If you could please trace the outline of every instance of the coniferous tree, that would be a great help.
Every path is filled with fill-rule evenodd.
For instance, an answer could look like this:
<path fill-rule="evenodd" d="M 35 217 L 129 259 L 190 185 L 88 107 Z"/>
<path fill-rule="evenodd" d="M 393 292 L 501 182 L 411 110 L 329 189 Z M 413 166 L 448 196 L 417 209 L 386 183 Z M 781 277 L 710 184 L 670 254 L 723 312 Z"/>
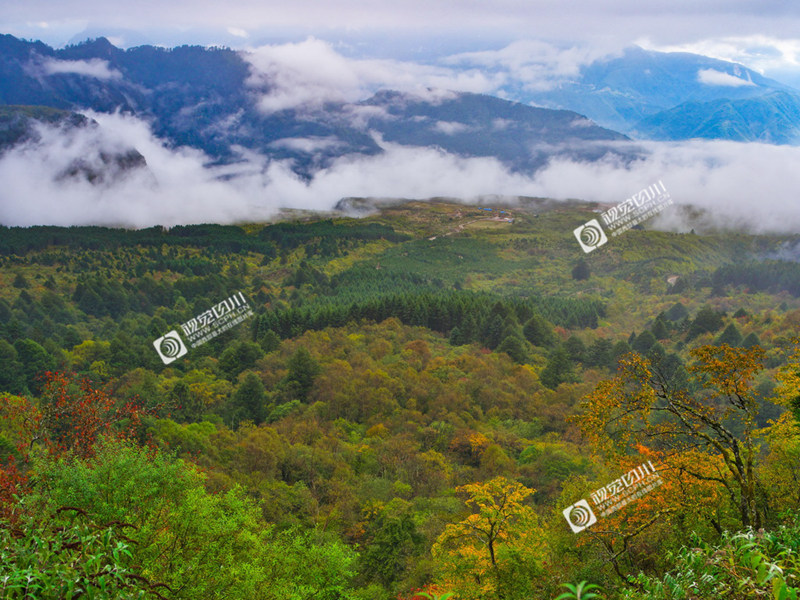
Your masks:
<path fill-rule="evenodd" d="M 277 335 L 272 329 L 268 329 L 260 338 L 259 343 L 263 351 L 266 353 L 272 352 L 280 347 L 281 341 Z"/>
<path fill-rule="evenodd" d="M 731 323 L 725 329 L 715 340 L 715 344 L 718 345 L 726 344 L 732 347 L 737 347 L 742 343 L 743 337 L 735 324 Z"/>
<path fill-rule="evenodd" d="M 586 359 L 586 347 L 583 341 L 579 337 L 572 335 L 564 344 L 565 349 L 569 355 L 571 360 L 575 362 L 584 362 Z"/>
<path fill-rule="evenodd" d="M 667 339 L 669 336 L 669 331 L 666 324 L 662 318 L 657 318 L 655 321 L 651 330 L 652 333 L 657 340 Z"/>
<path fill-rule="evenodd" d="M 558 346 L 551 354 L 545 367 L 540 376 L 542 384 L 549 388 L 554 389 L 561 383 L 572 382 L 577 380 L 574 370 L 574 366 L 567 351 L 563 346 Z"/>
<path fill-rule="evenodd" d="M 677 302 L 665 313 L 666 318 L 671 321 L 675 322 L 679 321 L 688 317 L 689 313 L 684 304 Z"/>
<path fill-rule="evenodd" d="M 257 360 L 263 356 L 264 352 L 259 345 L 252 342 L 239 341 L 227 348 L 220 357 L 219 365 L 224 374 L 231 380 L 235 379 L 241 372 L 253 368 Z"/>
<path fill-rule="evenodd" d="M 579 281 L 584 280 L 590 279 L 591 271 L 587 261 L 583 258 L 580 258 L 572 270 L 571 274 L 573 279 Z"/>
<path fill-rule="evenodd" d="M 305 347 L 300 347 L 292 356 L 289 360 L 288 365 L 288 372 L 280 384 L 289 394 L 293 398 L 305 401 L 313 385 L 316 376 L 321 372 L 321 368 L 317 361 L 313 358 Z"/>
<path fill-rule="evenodd" d="M 525 337 L 532 345 L 542 347 L 552 347 L 557 341 L 557 337 L 553 329 L 552 325 L 540 316 L 535 313 L 527 322 L 522 330 Z"/>
<path fill-rule="evenodd" d="M 646 354 L 657 341 L 655 336 L 648 329 L 639 334 L 631 345 L 633 350 L 642 354 Z"/>
<path fill-rule="evenodd" d="M 612 351 L 612 362 L 613 360 L 612 368 L 616 368 L 620 358 L 631 351 L 630 345 L 624 340 L 621 340 L 615 344 Z"/>
<path fill-rule="evenodd" d="M 524 363 L 527 359 L 527 349 L 524 341 L 519 337 L 515 335 L 508 335 L 497 348 L 497 352 L 503 352 L 509 355 L 510 358 L 519 364 Z"/>
<path fill-rule="evenodd" d="M 603 367 L 614 368 L 613 342 L 605 338 L 598 338 L 588 349 L 586 353 L 586 366 L 593 367 Z"/>
<path fill-rule="evenodd" d="M 234 393 L 231 401 L 232 413 L 231 415 L 233 422 L 237 424 L 245 420 L 249 420 L 256 424 L 262 423 L 266 416 L 266 391 L 259 377 L 255 373 L 249 372 Z"/>
<path fill-rule="evenodd" d="M 723 327 L 722 314 L 711 307 L 707 305 L 700 309 L 694 319 L 691 323 L 688 334 L 690 339 L 695 337 L 704 333 L 714 333 Z"/>
<path fill-rule="evenodd" d="M 487 348 L 494 350 L 502 340 L 503 330 L 503 320 L 501 316 L 495 313 L 494 315 L 490 316 L 484 329 L 483 342 Z"/>
<path fill-rule="evenodd" d="M 470 343 L 466 336 L 458 325 L 451 330 L 449 338 L 449 343 L 454 346 L 458 346 Z"/>
<path fill-rule="evenodd" d="M 12 284 L 14 288 L 22 289 L 31 287 L 26 278 L 19 272 L 15 277 L 15 278 Z"/>
<path fill-rule="evenodd" d="M 753 332 L 751 332 L 743 339 L 741 343 L 741 347 L 748 348 L 758 345 L 762 345 L 758 336 L 758 335 Z"/>

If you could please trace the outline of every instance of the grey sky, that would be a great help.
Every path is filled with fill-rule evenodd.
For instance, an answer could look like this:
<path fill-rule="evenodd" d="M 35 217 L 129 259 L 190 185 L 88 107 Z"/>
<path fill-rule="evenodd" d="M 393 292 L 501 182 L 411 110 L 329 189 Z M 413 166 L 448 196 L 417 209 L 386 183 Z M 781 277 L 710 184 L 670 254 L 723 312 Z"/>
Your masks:
<path fill-rule="evenodd" d="M 385 58 L 425 62 L 468 51 L 497 50 L 517 40 L 540 40 L 582 45 L 611 52 L 634 43 L 651 49 L 688 51 L 737 62 L 795 86 L 800 86 L 800 3 L 789 0 L 295 0 L 235 0 L 228 2 L 205 0 L 144 0 L 120 2 L 116 0 L 30 0 L 0 4 L 0 32 L 30 39 L 38 39 L 57 47 L 103 35 L 122 48 L 146 44 L 173 46 L 183 44 L 222 45 L 240 49 L 305 40 L 309 35 L 332 42 L 343 56 Z"/>
<path fill-rule="evenodd" d="M 23 2 L 5 2 L 0 9 L 0 30 L 28 37 L 40 37 L 51 43 L 62 42 L 85 30 L 131 30 L 140 32 L 157 43 L 195 42 L 204 43 L 216 33 L 221 38 L 246 41 L 283 34 L 302 36 L 312 33 L 328 38 L 378 31 L 432 38 L 440 36 L 509 41 L 522 38 L 577 40 L 603 38 L 626 44 L 644 36 L 660 44 L 680 44 L 707 38 L 756 35 L 761 34 L 777 38 L 796 37 L 800 20 L 800 4 L 783 0 L 500 0 L 487 1 L 471 0 L 235 0 L 231 2 L 204 0 L 140 0 L 136 2 L 99 0 L 27 0 Z"/>

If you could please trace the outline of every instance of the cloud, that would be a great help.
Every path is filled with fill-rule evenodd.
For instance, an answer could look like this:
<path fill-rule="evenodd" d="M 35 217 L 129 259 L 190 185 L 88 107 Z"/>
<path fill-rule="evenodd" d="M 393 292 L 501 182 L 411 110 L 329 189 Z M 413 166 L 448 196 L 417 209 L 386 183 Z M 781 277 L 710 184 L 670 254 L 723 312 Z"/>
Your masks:
<path fill-rule="evenodd" d="M 509 41 L 526 37 L 575 40 L 615 38 L 618 42 L 628 44 L 633 37 L 649 35 L 667 43 L 677 43 L 705 37 L 742 36 L 766 32 L 790 37 L 798 31 L 799 6 L 785 0 L 654 0 L 645 3 L 640 0 L 577 0 L 573 2 L 502 0 L 483 2 L 456 0 L 449 2 L 378 0 L 296 0 L 291 3 L 275 0 L 240 0 L 224 3 L 207 0 L 146 0 L 125 4 L 103 0 L 35 0 L 26 2 L 5 2 L 0 13 L 1 29 L 29 36 L 36 28 L 26 24 L 47 21 L 53 25 L 70 20 L 91 23 L 98 28 L 125 27 L 152 32 L 155 42 L 161 44 L 203 43 L 206 35 L 214 38 L 229 25 L 247 29 L 253 39 L 296 39 L 312 34 L 341 38 L 367 31 L 389 36 L 401 33 L 412 43 L 424 37 L 433 45 L 444 38 L 480 41 L 488 39 Z M 59 43 L 83 30 L 76 26 L 67 37 L 56 36 Z"/>
<path fill-rule="evenodd" d="M 698 82 L 710 85 L 733 87 L 750 86 L 756 86 L 753 82 L 748 79 L 746 80 L 727 73 L 712 69 L 703 69 L 698 71 Z"/>
<path fill-rule="evenodd" d="M 620 202 L 633 193 L 659 180 L 663 182 L 677 205 L 689 205 L 706 210 L 703 222 L 706 227 L 726 228 L 757 233 L 800 233 L 800 213 L 797 208 L 793 187 L 800 184 L 800 173 L 793 166 L 800 158 L 800 148 L 765 144 L 699 140 L 690 142 L 640 143 L 650 153 L 647 158 L 625 166 L 615 162 L 577 163 L 566 161 L 555 161 L 544 171 L 537 175 L 536 180 L 541 195 L 563 199 L 577 198 L 609 203 Z M 656 222 L 667 228 L 687 229 L 688 225 L 679 218 L 676 211 L 668 210 Z"/>
<path fill-rule="evenodd" d="M 263 221 L 272 218 L 283 208 L 330 210 L 342 197 L 364 197 L 425 199 L 438 196 L 461 198 L 464 202 L 477 202 L 485 196 L 533 196 L 617 203 L 657 180 L 663 181 L 677 205 L 692 205 L 705 210 L 705 226 L 726 227 L 759 233 L 800 233 L 800 216 L 796 203 L 796 190 L 800 188 L 800 148 L 750 143 L 699 141 L 675 143 L 642 143 L 649 156 L 626 165 L 614 159 L 591 163 L 557 159 L 534 175 L 512 172 L 494 158 L 462 158 L 434 148 L 409 147 L 381 142 L 384 152 L 377 156 L 345 155 L 306 179 L 297 176 L 286 161 L 271 161 L 253 152 L 243 151 L 240 162 L 226 166 L 208 166 L 209 158 L 195 149 L 172 148 L 153 135 L 147 123 L 129 116 L 88 113 L 100 126 L 68 130 L 42 125 L 40 141 L 11 149 L 0 158 L 0 223 L 7 225 L 60 225 L 93 224 L 137 227 L 211 222 L 224 223 Z M 101 152 L 124 152 L 133 147 L 143 154 L 148 164 L 102 185 L 92 185 L 81 178 L 56 178 L 78 159 L 101 166 Z M 661 227 L 674 229 L 701 228 L 697 223 L 686 224 L 672 208 L 665 210 L 657 222 Z M 312 152 L 324 147 L 331 139 L 297 138 L 285 143 Z"/>
<path fill-rule="evenodd" d="M 473 128 L 463 123 L 444 121 L 437 121 L 434 126 L 434 129 L 439 132 L 449 135 L 453 135 L 469 131 Z"/>
<path fill-rule="evenodd" d="M 744 65 L 764 75 L 773 76 L 777 73 L 788 72 L 800 70 L 800 38 L 781 38 L 759 34 L 742 36 L 731 36 L 703 39 L 680 44 L 657 45 L 647 38 L 638 39 L 637 44 L 647 49 L 665 52 L 689 52 Z"/>
<path fill-rule="evenodd" d="M 445 63 L 455 66 L 488 69 L 498 74 L 498 78 L 504 82 L 519 83 L 526 91 L 547 91 L 566 81 L 573 80 L 579 76 L 581 68 L 603 58 L 608 58 L 621 53 L 621 46 L 604 44 L 560 46 L 537 40 L 521 40 L 512 43 L 501 49 L 457 54 L 444 59 Z"/>
<path fill-rule="evenodd" d="M 226 31 L 230 34 L 237 37 L 242 38 L 249 38 L 249 35 L 247 31 L 243 29 L 235 27 L 227 27 Z"/>
<path fill-rule="evenodd" d="M 108 61 L 95 58 L 87 60 L 60 60 L 49 58 L 40 63 L 46 75 L 63 74 L 77 74 L 104 80 L 119 79 L 123 76 L 120 72 L 110 67 Z"/>
<path fill-rule="evenodd" d="M 261 94 L 257 105 L 266 113 L 295 108 L 319 109 L 327 102 L 353 102 L 366 99 L 381 88 L 430 95 L 432 89 L 464 91 L 482 93 L 495 89 L 499 82 L 477 69 L 457 71 L 451 68 L 385 59 L 354 59 L 343 56 L 328 42 L 309 37 L 304 42 L 262 46 L 243 54 L 252 67 L 248 84 Z"/>
<path fill-rule="evenodd" d="M 172 149 L 153 135 L 146 123 L 129 116 L 86 113 L 101 126 L 67 130 L 45 125 L 39 128 L 40 140 L 10 149 L 0 159 L 0 177 L 4 183 L 0 196 L 0 222 L 10 225 L 27 225 L 42 224 L 67 225 L 79 223 L 142 227 L 162 223 L 166 225 L 200 222 L 229 222 L 246 218 L 247 212 L 253 211 L 253 219 L 265 219 L 275 213 L 267 204 L 260 207 L 250 200 L 257 195 L 255 184 L 259 177 L 240 175 L 236 184 L 224 181 L 225 176 L 245 172 L 244 164 L 225 168 L 205 168 L 207 158 L 201 152 L 185 148 Z M 124 152 L 134 147 L 145 157 L 148 167 L 134 170 L 106 185 L 93 185 L 82 178 L 58 178 L 77 161 L 100 165 L 100 153 Z"/>
<path fill-rule="evenodd" d="M 278 148 L 285 148 L 310 154 L 325 150 L 329 150 L 343 145 L 343 143 L 335 137 L 311 137 L 307 138 L 283 138 L 270 143 L 270 146 Z"/>
<path fill-rule="evenodd" d="M 578 117 L 569 123 L 570 127 L 579 128 L 592 127 L 596 125 L 593 121 L 584 117 Z"/>

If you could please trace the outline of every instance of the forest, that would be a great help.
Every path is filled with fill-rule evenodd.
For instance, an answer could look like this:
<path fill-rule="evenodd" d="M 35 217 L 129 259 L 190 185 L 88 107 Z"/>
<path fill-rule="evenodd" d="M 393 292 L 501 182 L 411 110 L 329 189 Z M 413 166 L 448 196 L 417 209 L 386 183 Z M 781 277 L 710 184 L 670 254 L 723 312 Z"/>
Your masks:
<path fill-rule="evenodd" d="M 384 203 L 362 218 L 291 213 L 278 222 L 124 230 L 98 227 L 0 227 L 0 597 L 9 599 L 584 600 L 800 598 L 800 263 L 778 258 L 795 236 L 753 236 L 731 231 L 671 233 L 636 228 L 583 255 L 571 231 L 593 216 L 591 205 L 525 199 L 488 210 L 439 199 Z M 238 292 L 248 300 L 254 315 L 166 365 L 154 349 L 154 341 Z M 575 534 L 564 512 L 648 461 L 658 470 L 660 485 Z"/>

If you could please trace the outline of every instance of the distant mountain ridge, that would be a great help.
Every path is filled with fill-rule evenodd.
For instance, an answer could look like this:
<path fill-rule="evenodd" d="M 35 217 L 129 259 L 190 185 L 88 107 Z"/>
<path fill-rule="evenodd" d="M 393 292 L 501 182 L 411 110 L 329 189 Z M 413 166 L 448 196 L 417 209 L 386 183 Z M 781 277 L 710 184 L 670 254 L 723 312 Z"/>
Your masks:
<path fill-rule="evenodd" d="M 26 42 L 8 35 L 0 36 L 0 104 L 39 105 L 74 111 L 88 108 L 100 112 L 122 111 L 148 120 L 155 134 L 173 143 L 201 149 L 217 163 L 237 161 L 241 147 L 272 159 L 291 161 L 296 172 L 307 177 L 339 157 L 352 154 L 371 156 L 383 152 L 376 134 L 388 142 L 411 146 L 431 146 L 465 157 L 495 157 L 511 169 L 530 171 L 542 166 L 553 156 L 568 156 L 589 160 L 620 151 L 609 144 L 627 140 L 624 135 L 600 127 L 573 111 L 541 109 L 488 96 L 441 91 L 434 100 L 387 90 L 357 104 L 329 103 L 319 109 L 298 108 L 265 113 L 258 109 L 258 92 L 248 82 L 251 67 L 242 54 L 228 49 L 183 46 L 171 49 L 143 46 L 121 51 L 103 37 L 57 50 L 38 42 Z M 366 117 L 365 108 L 373 109 Z"/>
<path fill-rule="evenodd" d="M 574 81 L 562 84 L 551 90 L 533 93 L 518 91 L 515 97 L 551 108 L 564 108 L 580 112 L 600 124 L 640 139 L 679 140 L 697 137 L 743 141 L 767 141 L 771 143 L 797 143 L 796 131 L 800 126 L 800 117 L 792 107 L 800 103 L 800 91 L 764 76 L 739 64 L 688 53 L 664 53 L 633 47 L 625 50 L 620 56 L 598 60 L 582 68 Z"/>
<path fill-rule="evenodd" d="M 520 90 L 510 95 L 524 102 L 516 102 L 485 95 L 434 90 L 416 95 L 386 89 L 359 103 L 338 102 L 266 112 L 259 109 L 259 98 L 270 89 L 251 85 L 252 66 L 244 53 L 217 47 L 183 46 L 171 49 L 149 46 L 120 49 L 103 37 L 60 49 L 0 34 L 0 105 L 46 107 L 72 112 L 89 109 L 102 113 L 123 112 L 147 121 L 155 135 L 172 146 L 199 148 L 216 164 L 236 163 L 249 151 L 270 161 L 285 161 L 305 180 L 345 156 L 368 157 L 383 154 L 385 143 L 438 149 L 458 156 L 494 158 L 513 171 L 532 173 L 555 158 L 595 161 L 611 154 L 626 161 L 643 154 L 625 134 L 635 139 L 678 140 L 697 138 L 791 144 L 800 142 L 800 92 L 736 64 L 688 53 L 661 53 L 634 47 L 615 57 L 598 60 L 582 68 L 578 77 L 551 90 L 536 93 Z M 32 121 L 51 122 L 43 111 L 26 114 L 27 130 Z M 123 161 L 124 169 L 143 165 L 132 153 Z M 101 159 L 97 169 L 109 166 Z"/>
<path fill-rule="evenodd" d="M 800 95 L 777 91 L 759 97 L 732 100 L 720 99 L 707 102 L 687 102 L 644 119 L 634 126 L 633 132 L 657 140 L 667 140 L 697 138 L 754 141 L 775 144 L 800 144 Z"/>

